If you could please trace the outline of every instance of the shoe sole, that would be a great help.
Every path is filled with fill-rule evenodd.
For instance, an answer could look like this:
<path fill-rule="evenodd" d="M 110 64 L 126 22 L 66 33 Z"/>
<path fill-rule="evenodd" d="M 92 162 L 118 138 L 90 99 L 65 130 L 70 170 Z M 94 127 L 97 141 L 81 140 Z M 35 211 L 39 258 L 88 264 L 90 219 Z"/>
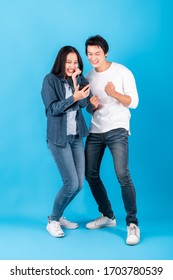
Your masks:
<path fill-rule="evenodd" d="M 97 229 L 109 227 L 114 227 L 117 225 L 115 224 L 111 224 L 107 225 L 101 226 L 90 227 L 86 226 L 87 229 Z"/>
<path fill-rule="evenodd" d="M 126 242 L 127 245 L 134 246 L 138 244 L 139 244 L 140 240 L 135 243 Z"/>
<path fill-rule="evenodd" d="M 58 236 L 56 235 L 51 234 L 48 228 L 46 226 L 46 229 L 52 237 L 59 238 L 61 238 L 65 236 L 65 234 L 59 235 Z"/>
<path fill-rule="evenodd" d="M 60 224 L 62 228 L 67 229 L 72 229 L 70 230 L 76 229 L 80 226 L 72 227 L 65 226 Z"/>

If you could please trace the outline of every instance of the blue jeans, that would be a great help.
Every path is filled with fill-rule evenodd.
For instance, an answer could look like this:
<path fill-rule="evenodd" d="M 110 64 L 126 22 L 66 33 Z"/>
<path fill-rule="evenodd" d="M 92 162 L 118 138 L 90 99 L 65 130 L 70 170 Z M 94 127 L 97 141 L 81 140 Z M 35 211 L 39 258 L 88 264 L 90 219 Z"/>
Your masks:
<path fill-rule="evenodd" d="M 83 140 L 77 136 L 69 135 L 67 145 L 65 148 L 56 145 L 48 141 L 49 150 L 50 149 L 55 161 L 59 171 L 61 175 L 63 184 L 56 197 L 54 203 L 51 218 L 53 220 L 59 221 L 59 220 L 68 204 L 71 202 L 81 189 L 83 185 L 84 179 L 85 162 L 84 157 L 84 147 Z"/>
<path fill-rule="evenodd" d="M 87 138 L 85 151 L 86 167 L 86 179 L 90 186 L 93 195 L 98 205 L 99 212 L 106 216 L 110 218 L 114 217 L 110 201 L 107 194 L 106 190 L 100 177 L 100 167 L 101 163 L 104 153 L 106 147 L 108 147 L 111 153 L 113 159 L 116 175 L 121 187 L 123 202 L 127 214 L 126 219 L 127 226 L 131 223 L 138 225 L 138 221 L 136 217 L 137 210 L 136 203 L 136 194 L 134 186 L 132 181 L 130 175 L 128 167 L 128 132 L 123 128 L 119 128 L 103 133 L 90 133 Z"/>

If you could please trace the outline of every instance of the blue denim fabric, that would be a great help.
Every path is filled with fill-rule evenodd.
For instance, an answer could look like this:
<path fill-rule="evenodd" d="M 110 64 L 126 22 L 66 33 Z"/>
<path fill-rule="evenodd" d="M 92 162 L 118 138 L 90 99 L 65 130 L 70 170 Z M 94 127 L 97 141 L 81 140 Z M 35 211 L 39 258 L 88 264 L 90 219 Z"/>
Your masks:
<path fill-rule="evenodd" d="M 111 218 L 114 216 L 108 196 L 106 190 L 100 177 L 100 167 L 101 163 L 104 153 L 106 147 L 108 147 L 112 155 L 113 159 L 115 172 L 121 187 L 123 202 L 127 214 L 126 219 L 127 226 L 131 223 L 138 224 L 138 221 L 136 217 L 137 210 L 136 203 L 136 194 L 134 186 L 132 181 L 130 175 L 128 167 L 128 132 L 123 128 L 118 128 L 105 133 L 90 133 L 87 138 L 85 151 L 86 165 L 86 178 L 90 186 L 93 195 L 98 205 L 99 211 L 105 216 Z"/>
<path fill-rule="evenodd" d="M 82 188 L 84 179 L 85 162 L 84 157 L 84 147 L 83 140 L 77 136 L 73 135 L 69 135 L 67 138 L 67 147 L 61 147 L 50 142 L 47 143 L 55 161 L 62 178 L 63 185 L 57 194 L 55 199 L 51 216 L 51 220 L 59 221 L 59 220 L 68 204 L 69 204 Z"/>
<path fill-rule="evenodd" d="M 44 78 L 41 93 L 45 108 L 47 119 L 47 140 L 53 143 L 62 147 L 65 147 L 67 143 L 66 139 L 67 131 L 67 113 L 68 109 L 77 111 L 76 119 L 77 123 L 77 127 L 78 133 L 81 138 L 88 135 L 88 129 L 83 116 L 81 109 L 87 106 L 89 102 L 89 98 L 91 97 L 91 93 L 87 98 L 74 102 L 73 96 L 71 96 L 66 99 L 65 96 L 65 90 L 64 83 L 67 82 L 64 78 L 57 78 L 54 74 L 50 73 Z M 81 74 L 77 81 L 80 85 L 85 79 Z M 72 86 L 72 82 L 70 79 L 68 82 L 72 89 L 72 92 L 75 92 Z"/>

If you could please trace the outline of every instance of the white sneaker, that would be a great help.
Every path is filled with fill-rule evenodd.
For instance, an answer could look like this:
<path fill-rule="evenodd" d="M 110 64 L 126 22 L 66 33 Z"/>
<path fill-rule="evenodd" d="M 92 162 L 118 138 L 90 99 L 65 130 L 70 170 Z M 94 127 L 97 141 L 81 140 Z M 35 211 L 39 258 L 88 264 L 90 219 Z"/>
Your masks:
<path fill-rule="evenodd" d="M 102 215 L 101 217 L 97 218 L 97 219 L 90 222 L 86 224 L 86 228 L 89 229 L 96 229 L 106 227 L 111 227 L 116 226 L 116 220 L 114 219 L 110 219 L 107 217 Z"/>
<path fill-rule="evenodd" d="M 78 228 L 78 224 L 67 220 L 65 217 L 61 217 L 59 220 L 60 226 L 67 229 L 74 229 Z"/>
<path fill-rule="evenodd" d="M 140 241 L 140 230 L 138 226 L 132 223 L 128 226 L 127 227 L 127 233 L 126 244 L 131 245 L 135 245 L 139 243 Z"/>
<path fill-rule="evenodd" d="M 59 222 L 52 220 L 54 221 L 49 220 L 47 225 L 46 228 L 48 232 L 49 232 L 51 236 L 56 237 L 62 237 L 64 236 L 64 232 L 62 230 Z"/>

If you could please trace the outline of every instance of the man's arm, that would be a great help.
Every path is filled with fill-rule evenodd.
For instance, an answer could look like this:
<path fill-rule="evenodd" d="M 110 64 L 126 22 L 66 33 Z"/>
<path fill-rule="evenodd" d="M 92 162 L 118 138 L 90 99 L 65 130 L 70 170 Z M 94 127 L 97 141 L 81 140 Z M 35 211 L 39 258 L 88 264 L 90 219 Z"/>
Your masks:
<path fill-rule="evenodd" d="M 128 107 L 130 104 L 132 100 L 132 99 L 129 95 L 125 95 L 120 93 L 115 90 L 115 87 L 113 83 L 112 82 L 108 82 L 106 86 L 105 87 L 105 92 L 106 92 L 108 96 L 110 96 L 114 98 L 125 106 Z"/>
<path fill-rule="evenodd" d="M 106 86 L 105 87 L 105 92 L 110 96 L 114 98 L 122 104 L 127 107 L 134 109 L 138 106 L 139 100 L 136 84 L 134 77 L 130 70 L 127 69 L 127 70 L 123 72 L 122 79 L 122 91 L 121 93 L 117 91 L 116 90 L 116 84 L 115 86 L 112 82 L 108 82 Z"/>

